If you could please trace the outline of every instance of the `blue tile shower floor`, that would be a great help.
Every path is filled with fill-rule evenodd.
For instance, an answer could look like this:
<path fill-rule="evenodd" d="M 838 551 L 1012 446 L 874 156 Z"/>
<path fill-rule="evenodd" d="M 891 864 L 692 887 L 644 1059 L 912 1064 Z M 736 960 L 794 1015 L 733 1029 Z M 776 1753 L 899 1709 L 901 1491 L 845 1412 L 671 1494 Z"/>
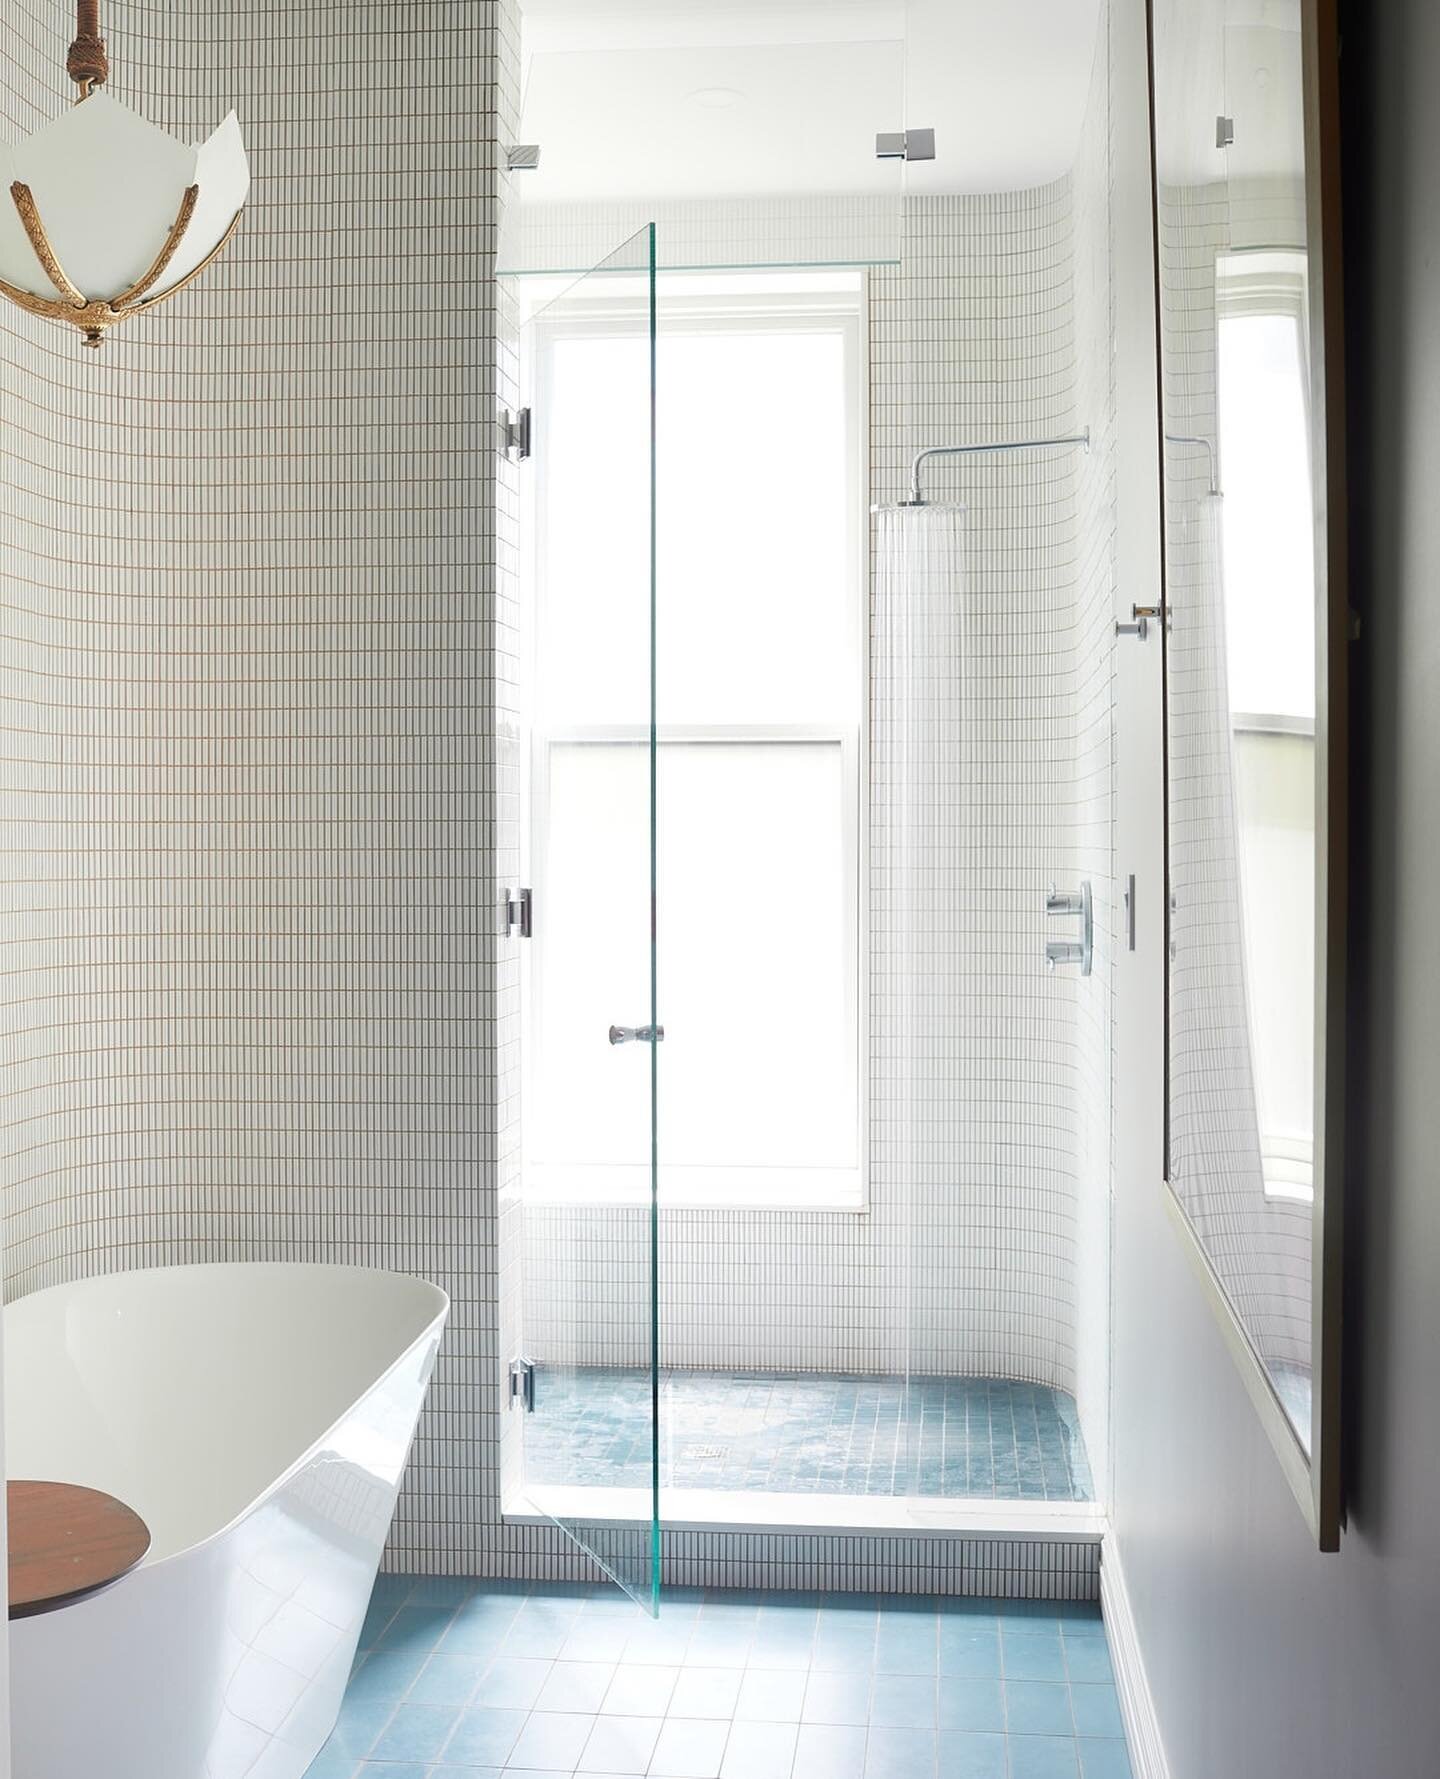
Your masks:
<path fill-rule="evenodd" d="M 672 1590 L 653 1621 L 614 1590 L 381 1577 L 339 1725 L 308 1779 L 495 1779 L 609 1775 L 611 1779 L 1132 1779 L 1107 1641 L 1097 1607 L 1014 1601 Z"/>
<path fill-rule="evenodd" d="M 1072 1396 L 1043 1386 L 975 1377 L 911 1379 L 893 1377 L 679 1371 L 664 1374 L 661 1412 L 663 1481 L 673 1488 L 878 1496 L 911 1495 L 1045 1501 L 1092 1501 L 1094 1486 Z M 536 1378 L 536 1410 L 525 1427 L 526 1479 L 537 1484 L 649 1487 L 651 1455 L 651 1396 L 648 1370 L 540 1368 Z"/>

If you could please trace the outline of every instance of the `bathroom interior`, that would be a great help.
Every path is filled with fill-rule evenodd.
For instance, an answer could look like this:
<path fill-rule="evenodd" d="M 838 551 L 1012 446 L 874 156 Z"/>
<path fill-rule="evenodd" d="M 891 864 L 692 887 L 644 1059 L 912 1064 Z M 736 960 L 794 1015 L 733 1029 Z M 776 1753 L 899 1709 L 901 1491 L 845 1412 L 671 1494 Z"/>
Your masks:
<path fill-rule="evenodd" d="M 458 0 L 304 8 L 82 0 L 64 95 L 68 6 L 17 0 L 0 71 L 0 357 L 6 733 L 5 1465 L 11 1488 L 10 1734 L 16 1779 L 450 1779 L 509 1771 L 739 1779 L 1162 1779 L 1117 1555 L 1117 1205 L 1145 1192 L 1222 1333 L 1295 1528 L 1317 1557 L 1339 1541 L 1337 1330 L 1343 809 L 1334 791 L 1343 678 L 1324 528 L 1325 304 L 1305 1 L 911 0 Z M 726 1671 L 736 1623 L 784 1674 L 797 1649 L 834 1694 L 856 1640 L 878 1650 L 870 1715 L 724 1714 L 635 1703 L 688 1660 Z M 111 1570 L 16 1597 L 16 1541 L 70 1508 L 105 1519 Z M 78 1671 L 107 1723 L 64 1709 Z"/>

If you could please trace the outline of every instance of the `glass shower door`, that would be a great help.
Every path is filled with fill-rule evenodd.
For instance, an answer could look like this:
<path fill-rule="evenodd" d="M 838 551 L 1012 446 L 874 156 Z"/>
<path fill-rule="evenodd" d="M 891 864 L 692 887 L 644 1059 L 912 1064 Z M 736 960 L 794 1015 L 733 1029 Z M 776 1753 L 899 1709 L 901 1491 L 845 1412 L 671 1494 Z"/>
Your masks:
<path fill-rule="evenodd" d="M 523 823 L 533 891 L 533 936 L 525 954 L 523 1367 L 517 1387 L 529 1397 L 524 1426 L 525 1494 L 639 1603 L 655 1611 L 659 1593 L 659 1385 L 657 1341 L 657 1107 L 660 1043 L 656 945 L 655 524 L 655 247 L 651 225 L 535 312 L 522 331 L 522 363 L 533 420 L 524 512 L 526 711 L 530 748 Z"/>

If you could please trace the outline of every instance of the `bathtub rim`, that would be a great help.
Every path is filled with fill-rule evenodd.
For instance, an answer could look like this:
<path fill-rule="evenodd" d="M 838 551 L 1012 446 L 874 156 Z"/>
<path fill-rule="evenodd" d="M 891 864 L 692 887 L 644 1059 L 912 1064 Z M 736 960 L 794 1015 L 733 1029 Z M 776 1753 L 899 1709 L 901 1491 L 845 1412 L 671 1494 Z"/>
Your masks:
<path fill-rule="evenodd" d="M 4 1314 L 51 1292 L 72 1291 L 91 1283 L 223 1270 L 241 1272 L 252 1268 L 283 1271 L 340 1274 L 398 1279 L 431 1293 L 438 1305 L 424 1327 L 337 1417 L 332 1420 L 270 1483 L 224 1524 L 200 1539 L 152 1560 L 148 1554 L 126 1574 L 99 1592 L 108 1593 L 142 1574 L 155 1571 L 204 1551 L 229 1535 L 281 1490 L 315 1455 L 359 1402 L 386 1382 L 422 1346 L 433 1339 L 437 1348 L 453 1303 L 447 1291 L 426 1278 L 385 1268 L 325 1262 L 267 1261 L 195 1262 L 117 1270 L 49 1286 L 3 1306 Z M 417 1422 L 428 1392 L 428 1376 L 417 1406 Z M 22 1619 L 12 1622 L 10 1635 L 27 1620 Z M 85 1605 L 84 1598 L 73 1602 L 71 1609 Z M 23 1480 L 66 1480 L 59 1477 Z M 7 1339 L 6 1361 L 10 1350 Z"/>

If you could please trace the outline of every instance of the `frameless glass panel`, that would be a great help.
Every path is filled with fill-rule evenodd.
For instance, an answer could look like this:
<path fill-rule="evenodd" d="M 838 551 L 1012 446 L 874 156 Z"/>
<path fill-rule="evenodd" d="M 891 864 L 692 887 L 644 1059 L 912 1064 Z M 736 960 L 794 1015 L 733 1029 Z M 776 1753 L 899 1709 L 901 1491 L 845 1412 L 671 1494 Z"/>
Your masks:
<path fill-rule="evenodd" d="M 499 256 L 525 293 L 551 269 L 580 265 L 633 219 L 659 217 L 657 758 L 660 1113 L 663 1395 L 662 1483 L 715 1487 L 715 1475 L 778 1478 L 810 1424 L 782 1387 L 797 1377 L 893 1369 L 893 1304 L 881 1295 L 885 1238 L 868 1239 L 856 1292 L 855 1240 L 866 1191 L 865 954 L 866 515 L 875 429 L 867 424 L 873 327 L 885 314 L 884 351 L 899 355 L 905 322 L 878 270 L 898 254 L 901 163 L 876 158 L 876 134 L 902 129 L 901 0 L 683 5 L 531 0 L 523 5 L 525 104 L 519 139 L 539 146 L 539 165 L 510 181 L 516 204 Z M 638 542 L 615 537 L 610 509 L 633 500 L 639 474 L 627 399 L 636 339 L 607 323 L 604 285 L 592 279 L 546 319 L 550 389 L 537 401 L 536 475 L 555 511 L 535 551 L 564 658 L 528 667 L 547 744 L 531 793 L 537 902 L 524 1107 L 529 1230 L 524 1294 L 531 1326 L 581 1314 L 588 1326 L 559 1439 L 531 1467 L 600 1495 L 639 1488 L 635 1426 L 651 1424 L 649 1362 L 617 1297 L 634 1291 L 644 1261 L 637 1239 L 650 1158 L 630 1140 L 647 1085 L 643 1069 L 594 1074 L 582 1038 L 650 942 L 622 925 L 643 872 L 645 735 L 634 716 L 647 637 L 626 591 Z M 798 1243 L 794 1210 L 852 1213 L 816 1219 L 813 1246 Z M 595 1235 L 588 1249 L 548 1238 L 560 1218 Z M 751 1384 L 779 1386 L 759 1437 Z M 805 1487 L 815 1493 L 835 1470 L 816 1460 Z"/>
<path fill-rule="evenodd" d="M 536 897 L 525 993 L 523 1342 L 531 1409 L 524 1422 L 525 1495 L 590 1554 L 620 1586 L 653 1611 L 659 1599 L 656 1199 L 658 1078 L 654 728 L 654 231 L 647 228 L 530 317 L 522 333 L 522 367 L 535 424 L 525 515 L 525 712 L 530 751 L 524 826 Z M 596 1469 L 597 1453 L 615 1455 L 596 1425 L 603 1408 L 595 1384 L 620 1358 L 633 1382 L 623 1462 Z M 632 1186 L 626 1204 L 596 1207 L 587 1180 L 606 1169 L 625 1169 Z"/>

